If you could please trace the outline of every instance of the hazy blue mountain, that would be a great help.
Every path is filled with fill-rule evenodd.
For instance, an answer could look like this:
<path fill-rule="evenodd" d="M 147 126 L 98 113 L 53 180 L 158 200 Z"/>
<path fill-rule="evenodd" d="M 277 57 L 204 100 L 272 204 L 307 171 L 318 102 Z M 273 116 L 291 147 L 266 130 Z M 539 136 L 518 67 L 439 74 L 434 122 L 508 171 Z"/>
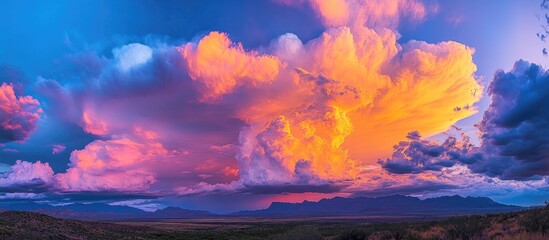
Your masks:
<path fill-rule="evenodd" d="M 54 206 L 47 204 L 40 204 L 29 202 L 23 203 L 14 203 L 4 204 L 0 203 L 0 209 L 8 210 L 27 211 L 41 213 L 56 217 L 68 219 L 102 220 L 138 219 L 156 219 L 179 218 L 195 218 L 211 216 L 214 215 L 209 212 L 183 209 L 175 207 L 170 207 L 152 212 L 148 212 L 135 208 L 127 206 L 117 206 L 100 203 L 96 203 L 86 204 L 78 203 L 60 206 Z"/>
<path fill-rule="evenodd" d="M 305 201 L 301 203 L 291 203 L 273 202 L 268 209 L 253 211 L 242 211 L 235 214 L 237 215 L 268 216 L 315 216 L 356 215 L 389 214 L 391 215 L 408 214 L 451 214 L 474 213 L 497 212 L 517 210 L 523 209 L 521 207 L 501 204 L 485 197 L 476 197 L 446 196 L 421 200 L 420 198 L 398 195 L 371 198 L 367 197 L 347 198 L 337 197 L 330 199 L 323 199 L 317 202 Z"/>
<path fill-rule="evenodd" d="M 347 198 L 337 197 L 330 199 L 323 199 L 317 202 L 305 201 L 301 203 L 291 203 L 273 202 L 268 209 L 252 211 L 242 211 L 226 216 L 263 216 L 267 217 L 288 216 L 335 216 L 358 215 L 401 215 L 414 214 L 435 215 L 484 213 L 512 211 L 524 209 L 521 207 L 501 204 L 485 197 L 474 197 L 448 196 L 426 199 L 422 200 L 418 198 L 400 195 L 392 195 L 394 196 L 378 197 L 373 198 L 367 197 Z M 78 203 L 60 206 L 55 206 L 30 202 L 16 202 L 0 203 L 0 209 L 8 210 L 29 211 L 41 213 L 56 217 L 68 219 L 105 220 L 138 219 L 152 220 L 157 219 L 196 218 L 208 218 L 216 215 L 206 211 L 191 210 L 174 207 L 169 207 L 150 212 L 127 206 L 115 206 L 102 203 L 96 203 L 86 204 Z"/>

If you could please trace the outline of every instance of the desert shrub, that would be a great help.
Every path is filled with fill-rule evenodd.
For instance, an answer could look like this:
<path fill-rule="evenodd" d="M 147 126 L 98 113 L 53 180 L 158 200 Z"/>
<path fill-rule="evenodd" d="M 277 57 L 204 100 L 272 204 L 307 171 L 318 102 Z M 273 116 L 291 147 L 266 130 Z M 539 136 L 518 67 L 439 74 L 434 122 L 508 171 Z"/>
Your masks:
<path fill-rule="evenodd" d="M 542 208 L 535 210 L 537 211 L 526 211 L 523 215 L 520 221 L 521 226 L 528 232 L 536 232 L 545 233 L 549 231 L 549 207 L 544 207 L 546 208 Z"/>
<path fill-rule="evenodd" d="M 369 234 L 366 231 L 362 229 L 354 228 L 349 228 L 345 230 L 335 239 L 342 240 L 360 240 L 367 239 Z"/>
<path fill-rule="evenodd" d="M 299 226 L 294 229 L 285 233 L 276 235 L 270 238 L 270 239 L 275 240 L 316 240 L 323 239 L 323 237 L 317 227 L 313 226 Z"/>
<path fill-rule="evenodd" d="M 373 224 L 365 226 L 359 228 L 357 227 L 346 229 L 335 238 L 339 240 L 349 240 L 370 239 L 374 240 L 395 239 L 416 239 L 413 234 L 410 233 L 409 229 L 409 224 L 405 223 L 393 223 L 389 224 Z"/>

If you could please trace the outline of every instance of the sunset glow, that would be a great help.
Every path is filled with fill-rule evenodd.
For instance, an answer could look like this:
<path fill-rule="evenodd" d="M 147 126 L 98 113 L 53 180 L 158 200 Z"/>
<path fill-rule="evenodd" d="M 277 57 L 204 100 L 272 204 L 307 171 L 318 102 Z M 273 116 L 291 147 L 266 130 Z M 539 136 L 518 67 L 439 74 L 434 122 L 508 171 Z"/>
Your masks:
<path fill-rule="evenodd" d="M 272 0 L 249 3 L 245 1 L 166 2 L 146 1 L 141 3 L 97 1 L 89 7 L 99 15 L 75 16 L 71 11 L 85 11 L 83 7 L 62 1 L 29 9 L 28 17 L 8 17 L 12 23 L 0 23 L 0 31 L 9 36 L 0 43 L 0 198 L 64 204 L 79 202 L 122 203 L 144 209 L 174 206 L 225 213 L 233 211 L 265 208 L 274 201 L 298 202 L 325 198 L 400 194 L 423 197 L 459 194 L 463 196 L 488 196 L 505 203 L 528 206 L 542 203 L 549 195 L 549 154 L 547 150 L 549 127 L 549 84 L 548 59 L 542 52 L 544 42 L 536 38 L 538 1 L 505 2 L 499 6 L 489 3 L 406 0 L 393 1 L 371 0 Z M 524 8 L 532 9 L 531 18 L 508 26 L 505 19 L 523 15 Z M 44 39 L 29 51 L 22 38 L 35 38 L 44 35 Z M 16 30 L 11 24 L 32 25 L 43 20 L 42 33 L 32 27 Z M 21 3 L 8 1 L 1 13 L 22 7 Z M 499 36 L 512 36 L 520 39 L 516 46 Z M 165 9 L 162 16 L 146 10 Z"/>

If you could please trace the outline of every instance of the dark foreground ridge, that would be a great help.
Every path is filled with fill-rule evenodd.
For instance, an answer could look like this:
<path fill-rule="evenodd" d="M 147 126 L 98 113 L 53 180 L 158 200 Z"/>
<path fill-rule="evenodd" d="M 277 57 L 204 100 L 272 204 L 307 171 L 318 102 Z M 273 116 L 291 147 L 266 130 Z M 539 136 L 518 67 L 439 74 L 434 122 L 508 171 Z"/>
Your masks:
<path fill-rule="evenodd" d="M 105 223 L 58 219 L 44 214 L 30 212 L 10 211 L 0 213 L 0 239 L 113 239 L 122 238 L 128 236 L 134 236 L 141 234 L 140 229 L 128 226 Z"/>
<path fill-rule="evenodd" d="M 0 213 L 0 239 L 177 239 L 275 239 L 279 240 L 292 239 L 443 239 L 549 239 L 549 207 L 543 207 L 516 212 L 482 215 L 453 217 L 445 220 L 418 222 L 384 223 L 330 222 L 317 222 L 313 223 L 305 221 L 289 222 L 272 221 L 238 222 L 225 221 L 211 222 L 190 221 L 106 223 L 71 220 L 64 220 L 37 213 L 10 211 Z"/>

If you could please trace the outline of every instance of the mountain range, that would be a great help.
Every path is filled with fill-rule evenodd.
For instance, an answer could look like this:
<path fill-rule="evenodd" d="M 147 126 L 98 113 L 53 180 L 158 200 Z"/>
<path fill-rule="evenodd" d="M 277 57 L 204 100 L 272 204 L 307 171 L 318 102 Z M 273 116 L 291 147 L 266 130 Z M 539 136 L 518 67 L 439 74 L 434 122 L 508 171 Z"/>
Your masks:
<path fill-rule="evenodd" d="M 337 197 L 329 199 L 323 199 L 317 202 L 305 201 L 301 203 L 293 203 L 273 202 L 267 209 L 248 211 L 242 211 L 222 216 L 225 217 L 280 217 L 303 216 L 332 216 L 405 215 L 413 214 L 432 215 L 444 215 L 455 214 L 460 215 L 478 213 L 489 213 L 515 211 L 524 209 L 523 207 L 500 204 L 486 197 L 462 197 L 457 195 L 432 198 L 422 200 L 413 196 L 393 195 L 382 197 L 367 197 L 347 198 Z M 60 218 L 71 219 L 100 220 L 125 220 L 130 219 L 143 220 L 166 219 L 205 218 L 220 216 L 206 211 L 191 210 L 174 207 L 169 207 L 150 212 L 127 206 L 118 206 L 101 203 L 94 203 L 88 204 L 78 203 L 60 206 L 53 206 L 48 204 L 12 202 L 13 203 L 0 203 L 0 210 L 13 210 L 37 212 Z"/>
<path fill-rule="evenodd" d="M 337 197 L 329 199 L 323 199 L 317 202 L 305 201 L 301 203 L 291 203 L 273 202 L 268 209 L 252 211 L 242 211 L 237 213 L 238 215 L 255 216 L 334 216 L 357 215 L 388 215 L 421 214 L 429 215 L 440 214 L 465 214 L 478 213 L 501 212 L 511 211 L 524 209 L 522 207 L 498 203 L 487 197 L 462 197 L 458 195 L 424 199 L 424 200 L 414 197 L 399 195 L 391 195 L 393 196 L 377 197 L 373 198 L 367 197 L 347 198 Z"/>
<path fill-rule="evenodd" d="M 60 206 L 53 206 L 48 204 L 24 203 L 0 204 L 0 210 L 12 210 L 33 212 L 42 213 L 50 216 L 68 219 L 95 220 L 128 220 L 133 219 L 137 220 L 160 219 L 171 219 L 176 218 L 180 219 L 185 218 L 202 218 L 214 216 L 214 214 L 206 211 L 190 210 L 174 207 L 168 207 L 163 209 L 159 209 L 153 212 L 147 212 L 137 208 L 126 206 L 119 206 L 100 203 L 94 203 L 88 204 L 78 203 Z"/>

